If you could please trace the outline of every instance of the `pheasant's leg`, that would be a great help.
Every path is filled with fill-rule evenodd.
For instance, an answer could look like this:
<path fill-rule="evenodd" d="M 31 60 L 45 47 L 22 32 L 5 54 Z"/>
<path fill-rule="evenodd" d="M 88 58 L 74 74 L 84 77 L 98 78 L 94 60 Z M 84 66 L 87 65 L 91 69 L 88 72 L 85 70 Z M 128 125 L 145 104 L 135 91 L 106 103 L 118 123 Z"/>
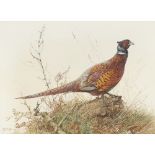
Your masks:
<path fill-rule="evenodd" d="M 106 94 L 102 94 L 101 97 L 103 103 L 106 108 L 108 106 L 106 102 L 105 95 Z"/>
<path fill-rule="evenodd" d="M 98 116 L 103 117 L 103 118 L 108 116 L 108 106 L 107 99 L 105 95 L 106 94 L 101 94 L 101 99 L 100 97 L 101 100 L 103 105 L 101 106 L 101 110 L 99 114 L 98 115 Z"/>

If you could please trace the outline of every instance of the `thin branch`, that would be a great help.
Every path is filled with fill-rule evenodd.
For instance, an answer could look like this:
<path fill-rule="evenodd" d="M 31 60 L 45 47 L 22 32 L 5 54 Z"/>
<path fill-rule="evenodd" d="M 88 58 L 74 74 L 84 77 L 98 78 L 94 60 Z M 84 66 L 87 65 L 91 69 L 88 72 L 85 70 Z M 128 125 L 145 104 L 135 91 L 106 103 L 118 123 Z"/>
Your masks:
<path fill-rule="evenodd" d="M 30 106 L 27 104 L 26 100 L 24 100 L 23 104 L 25 105 L 30 113 L 31 114 L 32 114 Z"/>
<path fill-rule="evenodd" d="M 45 26 L 43 26 L 41 30 L 40 32 L 39 30 L 39 35 L 36 45 L 37 43 L 36 47 L 37 45 L 36 49 L 32 44 L 31 46 L 32 50 L 36 53 L 35 54 L 31 52 L 30 55 L 31 53 L 32 58 L 36 60 L 40 66 L 41 70 L 41 71 L 43 78 L 42 80 L 45 82 L 45 85 L 47 88 L 48 91 L 50 88 L 50 82 L 48 81 L 45 69 L 44 63 L 42 59 L 41 53 L 43 49 L 42 49 L 44 45 L 44 40 L 43 36 L 45 31 Z M 45 97 L 48 98 L 49 103 L 51 103 L 51 101 L 49 97 Z M 36 108 L 39 108 L 40 103 L 39 106 L 37 103 Z"/>
<path fill-rule="evenodd" d="M 37 43 L 37 49 L 35 49 L 32 45 L 32 49 L 36 52 L 37 56 L 35 56 L 32 52 L 30 53 L 33 59 L 35 59 L 39 64 L 40 65 L 43 76 L 43 80 L 45 81 L 45 86 L 46 84 L 47 89 L 50 89 L 50 87 L 49 83 L 47 79 L 47 76 L 45 70 L 44 64 L 42 60 L 41 54 L 41 50 L 39 50 L 43 47 L 44 43 L 43 35 L 45 30 L 45 26 L 43 26 L 41 31 L 39 31 L 39 37 Z"/>
<path fill-rule="evenodd" d="M 33 52 L 30 53 L 32 57 L 38 61 L 40 64 L 40 60 L 41 61 L 38 57 L 34 56 L 35 55 L 31 53 Z"/>
<path fill-rule="evenodd" d="M 39 107 L 40 105 L 40 103 L 38 101 L 37 104 L 35 108 L 34 109 L 34 113 L 35 111 L 34 116 L 37 116 L 40 111 Z"/>

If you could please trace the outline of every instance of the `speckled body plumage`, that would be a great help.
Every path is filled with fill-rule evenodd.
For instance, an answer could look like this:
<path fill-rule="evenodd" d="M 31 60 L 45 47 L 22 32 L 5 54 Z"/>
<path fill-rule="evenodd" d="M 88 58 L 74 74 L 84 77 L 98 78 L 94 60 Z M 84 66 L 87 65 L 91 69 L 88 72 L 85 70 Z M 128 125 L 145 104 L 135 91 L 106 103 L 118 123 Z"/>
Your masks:
<path fill-rule="evenodd" d="M 127 49 L 128 49 L 132 42 L 128 40 L 124 40 L 120 42 L 118 42 L 117 52 L 112 58 L 107 61 L 103 63 L 97 64 L 90 68 L 85 71 L 78 79 L 63 86 L 49 90 L 39 93 L 36 94 L 23 97 L 20 97 L 20 99 L 25 99 L 38 97 L 42 96 L 53 95 L 68 92 L 85 92 L 89 93 L 93 95 L 97 95 L 97 96 L 108 92 L 118 84 L 122 77 L 124 72 L 126 61 L 127 61 L 128 53 Z"/>
<path fill-rule="evenodd" d="M 121 55 L 117 54 L 109 60 L 104 63 L 101 63 L 94 66 L 87 70 L 78 80 L 79 82 L 80 80 L 80 91 L 88 92 L 92 94 L 93 95 L 99 95 L 109 91 L 120 81 L 122 77 L 124 72 L 124 68 L 126 63 L 127 57 L 127 55 Z M 84 77 L 82 76 L 86 76 L 86 80 Z"/>

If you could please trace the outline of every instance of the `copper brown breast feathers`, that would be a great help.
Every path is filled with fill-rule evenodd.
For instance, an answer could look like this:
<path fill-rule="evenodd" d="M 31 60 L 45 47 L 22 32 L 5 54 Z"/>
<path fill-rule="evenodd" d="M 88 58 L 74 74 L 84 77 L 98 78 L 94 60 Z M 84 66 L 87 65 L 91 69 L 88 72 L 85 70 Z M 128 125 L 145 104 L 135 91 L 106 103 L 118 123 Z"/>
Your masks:
<path fill-rule="evenodd" d="M 133 43 L 129 40 L 128 39 L 118 42 L 117 51 L 117 53 L 110 59 L 102 63 L 95 65 L 84 72 L 78 79 L 67 84 L 63 86 L 56 88 L 31 95 L 26 96 L 17 98 L 18 99 L 25 99 L 39 97 L 43 96 L 52 95 L 69 92 L 85 92 L 89 93 L 93 95 L 98 95 L 107 93 L 113 88 L 114 88 L 121 79 L 123 75 L 125 67 L 126 62 L 128 57 L 128 49 Z"/>

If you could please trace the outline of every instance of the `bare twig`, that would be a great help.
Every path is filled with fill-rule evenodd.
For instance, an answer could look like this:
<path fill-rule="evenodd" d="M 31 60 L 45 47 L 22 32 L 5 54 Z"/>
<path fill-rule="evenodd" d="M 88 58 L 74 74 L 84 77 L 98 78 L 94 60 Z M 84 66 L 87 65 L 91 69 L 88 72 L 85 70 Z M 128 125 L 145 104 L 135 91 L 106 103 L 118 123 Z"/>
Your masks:
<path fill-rule="evenodd" d="M 33 50 L 35 53 L 35 54 L 31 52 L 30 55 L 31 53 L 32 58 L 36 60 L 40 66 L 43 77 L 43 79 L 42 79 L 45 83 L 45 85 L 47 88 L 48 91 L 50 88 L 50 83 L 48 79 L 47 80 L 47 75 L 45 70 L 44 61 L 43 63 L 41 52 L 42 54 L 42 49 L 44 45 L 44 40 L 43 36 L 45 31 L 45 26 L 43 26 L 41 30 L 40 32 L 39 30 L 39 39 L 38 37 L 36 48 L 32 45 L 33 46 L 31 46 Z M 49 97 L 45 97 L 47 98 L 49 103 L 51 103 L 51 101 Z M 40 104 L 39 105 L 37 104 L 35 109 L 38 108 L 39 108 Z M 50 107 L 49 104 L 45 104 L 49 106 L 47 107 Z"/>
<path fill-rule="evenodd" d="M 34 113 L 35 111 L 34 116 L 37 116 L 40 111 L 39 107 L 40 105 L 40 103 L 38 101 L 37 104 L 35 108 L 34 109 Z"/>
<path fill-rule="evenodd" d="M 47 75 L 46 74 L 44 65 L 41 54 L 41 50 L 44 45 L 44 41 L 43 36 L 45 30 L 45 26 L 43 26 L 41 31 L 39 33 L 39 37 L 37 41 L 37 48 L 33 48 L 35 47 L 33 45 L 32 48 L 35 52 L 36 54 L 35 56 L 32 52 L 30 53 L 33 59 L 35 59 L 39 64 L 40 65 L 43 76 L 43 80 L 45 81 L 45 86 L 46 84 L 47 89 L 50 89 L 49 81 L 47 79 Z"/>
<path fill-rule="evenodd" d="M 26 106 L 30 114 L 32 114 L 32 112 L 31 108 L 27 103 L 25 99 L 23 103 L 25 106 Z"/>

